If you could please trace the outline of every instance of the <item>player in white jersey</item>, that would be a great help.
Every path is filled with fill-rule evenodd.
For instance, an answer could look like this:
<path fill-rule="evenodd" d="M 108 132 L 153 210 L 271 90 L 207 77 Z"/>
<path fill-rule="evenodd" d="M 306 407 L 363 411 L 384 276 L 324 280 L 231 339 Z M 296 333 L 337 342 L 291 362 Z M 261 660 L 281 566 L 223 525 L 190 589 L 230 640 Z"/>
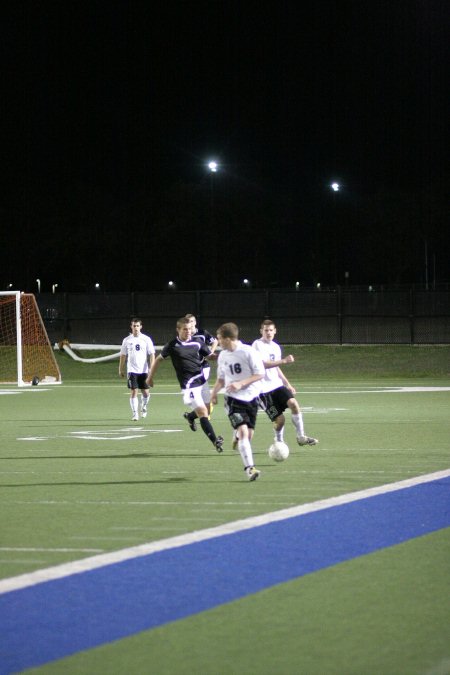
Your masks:
<path fill-rule="evenodd" d="M 221 389 L 225 387 L 225 404 L 230 422 L 238 440 L 238 447 L 248 479 L 253 482 L 261 473 L 254 465 L 251 443 L 255 427 L 258 408 L 258 399 L 260 391 L 260 383 L 265 374 L 265 369 L 261 358 L 253 348 L 243 343 L 238 339 L 239 333 L 237 325 L 233 323 L 225 323 L 217 330 L 217 337 L 222 350 L 219 355 L 217 369 L 217 379 L 211 394 L 212 404 L 217 404 L 217 395 Z"/>
<path fill-rule="evenodd" d="M 151 338 L 141 332 L 142 326 L 142 321 L 138 318 L 133 318 L 130 325 L 132 333 L 123 340 L 120 353 L 119 368 L 119 376 L 124 377 L 125 373 L 124 367 L 126 362 L 127 382 L 130 392 L 130 405 L 132 412 L 132 421 L 139 421 L 139 411 L 138 390 L 141 390 L 141 402 L 140 411 L 143 418 L 147 417 L 147 408 L 149 401 L 149 387 L 146 381 L 147 375 L 155 359 L 155 350 L 153 342 Z"/>
<path fill-rule="evenodd" d="M 264 410 L 273 423 L 275 432 L 275 440 L 284 441 L 285 416 L 284 412 L 288 407 L 291 411 L 292 421 L 296 430 L 297 443 L 301 446 L 309 446 L 318 444 L 318 440 L 305 434 L 302 411 L 295 397 L 296 390 L 290 383 L 279 366 L 285 364 L 291 363 L 295 360 L 292 355 L 282 358 L 280 345 L 274 339 L 276 332 L 276 327 L 273 321 L 267 320 L 262 322 L 260 330 L 261 338 L 254 341 L 252 346 L 260 353 L 266 370 L 264 379 L 261 384 L 262 391 L 260 398 Z"/>

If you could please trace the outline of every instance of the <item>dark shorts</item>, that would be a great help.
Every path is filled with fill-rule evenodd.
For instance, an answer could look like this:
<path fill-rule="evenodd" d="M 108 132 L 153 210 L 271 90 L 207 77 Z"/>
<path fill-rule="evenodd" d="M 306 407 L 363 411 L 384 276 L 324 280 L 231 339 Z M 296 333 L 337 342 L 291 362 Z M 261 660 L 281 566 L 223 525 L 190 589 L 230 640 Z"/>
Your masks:
<path fill-rule="evenodd" d="M 275 419 L 281 415 L 288 406 L 288 402 L 293 396 L 292 392 L 287 387 L 283 386 L 269 392 L 260 394 L 260 403 L 262 408 L 267 414 L 271 421 L 275 421 Z"/>
<path fill-rule="evenodd" d="M 142 389 L 146 390 L 149 389 L 149 385 L 145 382 L 148 375 L 147 373 L 140 374 L 132 373 L 128 373 L 128 378 L 127 383 L 129 389 Z"/>
<path fill-rule="evenodd" d="M 239 400 L 229 396 L 225 396 L 225 403 L 229 419 L 232 426 L 235 429 L 244 424 L 248 426 L 248 428 L 253 429 L 255 428 L 258 409 L 258 398 L 248 402 Z"/>

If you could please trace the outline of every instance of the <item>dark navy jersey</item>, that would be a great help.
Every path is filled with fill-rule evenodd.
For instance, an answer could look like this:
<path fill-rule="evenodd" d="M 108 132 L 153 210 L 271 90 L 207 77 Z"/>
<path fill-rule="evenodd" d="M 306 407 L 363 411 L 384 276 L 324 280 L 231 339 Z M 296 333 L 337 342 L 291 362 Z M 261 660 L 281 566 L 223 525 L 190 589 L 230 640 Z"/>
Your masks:
<path fill-rule="evenodd" d="M 210 347 L 214 344 L 215 340 L 214 336 L 204 329 L 197 327 L 195 335 L 191 336 L 193 340 L 197 340 Z M 203 358 L 203 364 L 202 362 L 203 367 L 209 367 L 209 364 L 206 358 Z"/>
<path fill-rule="evenodd" d="M 210 354 L 210 349 L 203 341 L 194 337 L 187 341 L 183 341 L 177 337 L 165 344 L 160 354 L 163 359 L 170 357 L 176 373 L 176 375 L 182 389 L 185 389 L 203 385 L 205 381 L 202 371 L 204 357 Z"/>

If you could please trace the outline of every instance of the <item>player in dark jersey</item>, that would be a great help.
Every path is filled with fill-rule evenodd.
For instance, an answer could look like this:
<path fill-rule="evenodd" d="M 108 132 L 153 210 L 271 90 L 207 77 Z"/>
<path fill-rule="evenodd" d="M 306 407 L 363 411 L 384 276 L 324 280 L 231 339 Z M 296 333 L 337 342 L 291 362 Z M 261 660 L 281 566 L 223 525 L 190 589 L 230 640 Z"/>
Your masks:
<path fill-rule="evenodd" d="M 205 329 L 198 328 L 196 322 L 196 316 L 192 314 L 186 314 L 184 318 L 188 321 L 192 332 L 192 339 L 201 342 L 210 348 L 209 359 L 213 355 L 218 344 L 217 339 Z M 205 357 L 202 364 L 203 372 L 205 379 L 205 383 L 203 386 L 203 398 L 207 406 L 208 414 L 211 415 L 212 409 L 212 405 L 210 399 L 210 392 L 208 382 L 210 371 L 210 364 L 207 358 Z M 194 409 L 190 412 L 185 412 L 183 416 L 187 421 L 192 431 L 196 431 L 196 423 L 197 415 Z"/>
<path fill-rule="evenodd" d="M 165 344 L 161 352 L 156 358 L 148 374 L 147 381 L 150 387 L 154 387 L 154 375 L 162 361 L 170 357 L 182 391 L 184 404 L 189 405 L 199 419 L 202 429 L 213 444 L 218 453 L 223 451 L 223 438 L 216 435 L 208 417 L 208 408 L 203 396 L 203 387 L 206 382 L 203 371 L 203 359 L 211 353 L 210 348 L 201 341 L 192 338 L 192 332 L 189 322 L 183 317 L 177 321 L 177 336 Z"/>

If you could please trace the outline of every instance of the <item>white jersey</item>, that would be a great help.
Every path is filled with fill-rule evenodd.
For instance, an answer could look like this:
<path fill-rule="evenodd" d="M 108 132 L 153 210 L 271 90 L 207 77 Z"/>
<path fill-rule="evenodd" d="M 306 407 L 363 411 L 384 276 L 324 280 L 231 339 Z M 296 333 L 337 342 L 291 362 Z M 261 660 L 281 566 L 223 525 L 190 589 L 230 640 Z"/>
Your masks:
<path fill-rule="evenodd" d="M 142 333 L 136 337 L 131 334 L 123 340 L 120 353 L 123 355 L 127 355 L 127 373 L 143 374 L 149 372 L 148 361 L 148 355 L 155 354 L 155 350 L 153 342 L 150 337 Z"/>
<path fill-rule="evenodd" d="M 217 375 L 219 379 L 224 379 L 225 387 L 233 382 L 242 380 L 257 374 L 264 375 L 265 369 L 261 358 L 258 353 L 249 345 L 238 341 L 235 351 L 222 350 L 218 356 Z M 260 381 L 257 381 L 240 390 L 226 395 L 244 401 L 250 401 L 257 397 L 261 391 Z"/>
<path fill-rule="evenodd" d="M 267 342 L 260 338 L 253 342 L 252 347 L 256 349 L 262 358 L 263 362 L 276 361 L 280 360 L 282 358 L 281 349 L 278 343 L 273 341 Z M 265 377 L 261 384 L 261 389 L 264 394 L 284 385 L 283 381 L 280 377 L 278 367 L 274 367 L 265 369 Z"/>

